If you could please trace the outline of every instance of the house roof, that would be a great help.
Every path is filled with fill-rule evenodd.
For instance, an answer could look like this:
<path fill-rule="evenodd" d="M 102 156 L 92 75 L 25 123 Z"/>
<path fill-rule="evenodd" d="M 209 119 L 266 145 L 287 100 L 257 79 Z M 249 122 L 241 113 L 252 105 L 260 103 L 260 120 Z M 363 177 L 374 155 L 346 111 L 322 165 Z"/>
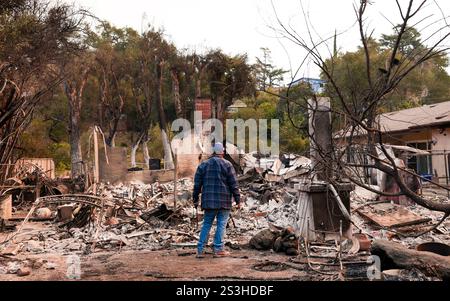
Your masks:
<path fill-rule="evenodd" d="M 380 130 L 385 133 L 404 132 L 410 130 L 428 127 L 440 126 L 450 124 L 450 101 L 408 109 L 392 112 L 382 114 L 376 117 L 380 123 Z M 366 134 L 365 130 L 358 128 L 354 134 L 356 136 L 362 136 Z M 343 136 L 343 130 L 336 132 L 334 137 L 338 138 Z M 349 136 L 350 132 L 346 132 L 344 136 Z"/>
<path fill-rule="evenodd" d="M 398 132 L 416 128 L 441 125 L 443 124 L 450 123 L 450 101 L 429 105 L 393 112 L 383 114 L 379 116 L 381 129 L 384 132 Z"/>
<path fill-rule="evenodd" d="M 230 106 L 228 107 L 230 108 L 247 108 L 248 106 L 241 100 L 237 100 Z"/>
<path fill-rule="evenodd" d="M 326 83 L 326 81 L 322 79 L 318 78 L 312 78 L 304 77 L 302 78 L 301 78 L 297 80 L 296 80 L 291 84 L 295 84 L 301 82 L 319 83 Z"/>

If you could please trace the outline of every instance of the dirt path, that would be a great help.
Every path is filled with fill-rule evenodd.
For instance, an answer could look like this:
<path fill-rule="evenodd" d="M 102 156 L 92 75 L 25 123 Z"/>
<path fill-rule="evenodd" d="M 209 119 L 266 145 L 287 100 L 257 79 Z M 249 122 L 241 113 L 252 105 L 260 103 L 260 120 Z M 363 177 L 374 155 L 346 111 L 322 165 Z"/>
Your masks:
<path fill-rule="evenodd" d="M 203 259 L 197 259 L 193 249 L 175 250 L 139 252 L 111 252 L 97 253 L 80 257 L 81 269 L 81 279 L 86 281 L 95 280 L 147 281 L 158 280 L 289 280 L 310 280 L 306 272 L 286 267 L 274 265 L 264 267 L 266 261 L 285 262 L 290 258 L 285 256 L 248 250 L 234 251 L 230 258 L 214 258 L 210 255 Z M 69 255 L 64 256 L 55 254 L 28 255 L 20 255 L 14 258 L 18 260 L 28 260 L 32 261 L 45 260 L 53 264 L 55 268 L 50 270 L 45 267 L 34 268 L 29 276 L 22 277 L 12 274 L 6 274 L 0 275 L 0 280 L 55 281 L 65 281 L 70 280 L 67 275 L 69 265 L 68 261 Z M 257 270 L 254 266 L 264 266 L 262 270 Z"/>

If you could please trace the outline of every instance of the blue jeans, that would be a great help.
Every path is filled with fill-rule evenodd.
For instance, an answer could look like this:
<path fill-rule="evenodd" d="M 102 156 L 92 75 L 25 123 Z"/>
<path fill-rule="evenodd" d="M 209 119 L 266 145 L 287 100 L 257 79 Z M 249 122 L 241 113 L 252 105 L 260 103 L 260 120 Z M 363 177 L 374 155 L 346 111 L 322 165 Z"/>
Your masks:
<path fill-rule="evenodd" d="M 204 215 L 203 225 L 201 231 L 199 240 L 197 248 L 198 253 L 202 253 L 204 248 L 207 243 L 209 235 L 214 220 L 217 216 L 217 226 L 214 238 L 214 251 L 218 252 L 223 250 L 223 240 L 225 233 L 226 227 L 231 211 L 222 209 L 220 210 L 214 210 L 206 209 Z"/>

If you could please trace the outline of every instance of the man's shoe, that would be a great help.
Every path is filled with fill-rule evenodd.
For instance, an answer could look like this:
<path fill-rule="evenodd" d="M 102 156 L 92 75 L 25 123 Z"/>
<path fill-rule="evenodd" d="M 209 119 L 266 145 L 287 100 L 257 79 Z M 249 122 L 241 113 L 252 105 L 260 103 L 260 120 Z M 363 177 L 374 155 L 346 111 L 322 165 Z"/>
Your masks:
<path fill-rule="evenodd" d="M 197 253 L 196 258 L 203 259 L 201 258 L 205 258 L 205 254 L 203 252 L 201 253 Z"/>
<path fill-rule="evenodd" d="M 230 252 L 228 252 L 223 250 L 221 251 L 215 252 L 214 254 L 214 258 L 218 258 L 227 257 L 231 255 Z"/>

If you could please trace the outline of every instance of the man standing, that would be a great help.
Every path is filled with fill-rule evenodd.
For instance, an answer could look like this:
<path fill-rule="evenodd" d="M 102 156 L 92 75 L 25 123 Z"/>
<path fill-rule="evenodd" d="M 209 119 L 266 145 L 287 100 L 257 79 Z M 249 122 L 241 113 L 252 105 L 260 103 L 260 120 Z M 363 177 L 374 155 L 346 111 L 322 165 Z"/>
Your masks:
<path fill-rule="evenodd" d="M 200 164 L 195 174 L 193 198 L 194 205 L 197 209 L 199 202 L 199 194 L 202 194 L 201 206 L 204 211 L 204 219 L 197 250 L 197 258 L 204 258 L 204 250 L 214 219 L 217 219 L 217 227 L 214 239 L 214 257 L 224 257 L 230 254 L 224 250 L 223 239 L 230 214 L 232 206 L 232 198 L 233 196 L 238 208 L 240 208 L 240 196 L 238 184 L 234 168 L 230 162 L 224 159 L 224 148 L 222 143 L 216 143 L 213 148 L 214 154 L 210 159 Z"/>

